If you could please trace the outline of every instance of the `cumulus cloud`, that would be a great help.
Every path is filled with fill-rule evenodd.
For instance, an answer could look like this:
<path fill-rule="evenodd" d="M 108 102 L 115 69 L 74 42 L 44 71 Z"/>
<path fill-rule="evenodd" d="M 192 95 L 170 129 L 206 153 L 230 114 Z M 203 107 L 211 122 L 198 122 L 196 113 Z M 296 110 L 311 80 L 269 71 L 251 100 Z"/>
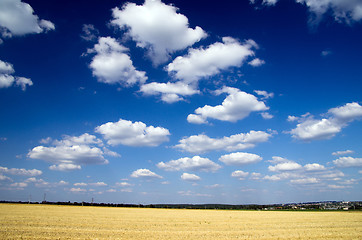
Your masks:
<path fill-rule="evenodd" d="M 277 164 L 273 166 L 269 166 L 268 169 L 270 171 L 275 172 L 286 171 L 290 171 L 302 169 L 302 166 L 299 164 L 295 162 L 291 161 L 286 161 Z"/>
<path fill-rule="evenodd" d="M 223 37 L 221 42 L 214 43 L 205 49 L 201 48 L 197 49 L 190 49 L 186 56 L 180 56 L 174 59 L 167 67 L 167 71 L 177 79 L 181 80 L 187 83 L 194 83 L 203 78 L 209 77 L 219 73 L 223 70 L 229 69 L 231 67 L 240 67 L 248 57 L 254 55 L 252 48 L 257 48 L 257 44 L 253 40 L 249 40 L 242 44 L 234 38 L 228 37 Z"/>
<path fill-rule="evenodd" d="M 330 109 L 326 114 L 330 117 L 318 120 L 313 117 L 309 115 L 305 117 L 298 118 L 299 124 L 298 122 L 297 127 L 289 132 L 292 136 L 292 137 L 300 140 L 309 141 L 323 139 L 329 139 L 333 137 L 338 133 L 351 122 L 358 119 L 362 117 L 362 106 L 355 102 L 351 102 L 353 103 L 348 103 L 343 106 L 335 108 Z"/>
<path fill-rule="evenodd" d="M 143 5 L 137 5 L 133 3 L 126 3 L 121 10 L 117 7 L 113 9 L 113 17 L 112 24 L 122 29 L 126 29 L 126 34 L 136 42 L 138 47 L 147 49 L 149 56 L 154 64 L 158 65 L 165 62 L 170 58 L 170 54 L 188 47 L 199 41 L 207 36 L 203 29 L 197 26 L 195 29 L 189 28 L 189 25 L 187 17 L 177 12 L 177 8 L 173 6 L 164 4 L 159 0 L 146 0 Z"/>
<path fill-rule="evenodd" d="M 221 150 L 230 151 L 241 150 L 254 147 L 257 143 L 266 142 L 272 135 L 263 131 L 253 131 L 253 130 L 248 133 L 242 133 L 221 138 L 211 138 L 203 134 L 195 135 L 181 139 L 175 147 L 192 153 L 202 153 L 211 151 L 216 150 Z"/>
<path fill-rule="evenodd" d="M 337 159 L 332 162 L 338 167 L 362 167 L 362 158 L 345 157 L 341 157 Z"/>
<path fill-rule="evenodd" d="M 38 16 L 34 14 L 33 8 L 28 4 L 19 0 L 2 0 L 0 3 L 0 33 L 4 36 L 8 37 L 25 35 L 27 34 L 40 33 L 44 31 L 52 30 L 56 29 L 53 23 L 47 20 L 40 20 Z"/>
<path fill-rule="evenodd" d="M 201 179 L 200 177 L 194 174 L 184 173 L 181 175 L 181 179 L 185 181 L 196 182 L 196 181 L 200 181 Z"/>
<path fill-rule="evenodd" d="M 195 156 L 191 158 L 187 157 L 183 158 L 181 158 L 177 160 L 172 160 L 166 163 L 162 162 L 158 163 L 157 166 L 161 169 L 168 171 L 178 171 L 182 170 L 189 171 L 199 171 L 210 172 L 214 172 L 221 168 L 221 166 L 215 163 L 207 158 L 203 158 L 199 156 Z"/>
<path fill-rule="evenodd" d="M 231 176 L 239 179 L 240 180 L 244 180 L 249 174 L 250 173 L 239 170 L 235 170 L 237 171 L 232 172 Z"/>
<path fill-rule="evenodd" d="M 139 71 L 133 66 L 133 62 L 127 54 L 128 50 L 127 48 L 118 43 L 116 39 L 109 37 L 101 37 L 95 45 L 93 49 L 88 49 L 88 53 L 94 53 L 96 54 L 93 58 L 89 66 L 92 70 L 93 75 L 97 78 L 99 82 L 110 84 L 120 84 L 121 86 L 128 87 L 132 86 L 138 83 L 143 84 L 147 79 L 146 73 L 143 71 Z"/>
<path fill-rule="evenodd" d="M 306 164 L 304 167 L 306 171 L 321 171 L 327 169 L 322 165 L 317 163 L 314 163 L 310 164 Z"/>
<path fill-rule="evenodd" d="M 228 95 L 222 103 L 221 105 L 214 106 L 205 105 L 204 107 L 200 107 L 195 110 L 195 114 L 190 114 L 187 118 L 188 122 L 198 124 L 203 123 L 207 123 L 207 118 L 211 118 L 223 121 L 235 122 L 239 120 L 243 119 L 250 115 L 251 112 L 264 111 L 269 109 L 264 102 L 260 101 L 253 95 L 239 90 L 239 89 L 229 87 L 225 87 L 215 92 L 218 95 L 224 93 L 228 93 Z"/>
<path fill-rule="evenodd" d="M 161 83 L 153 82 L 151 83 L 145 84 L 141 86 L 140 92 L 147 96 L 152 95 L 160 95 L 162 101 L 168 103 L 172 103 L 180 101 L 183 101 L 185 96 L 189 96 L 191 95 L 198 94 L 200 91 L 196 89 L 192 86 L 181 82 L 171 83 L 173 82 Z"/>
<path fill-rule="evenodd" d="M 0 166 L 0 173 L 11 174 L 11 175 L 28 176 L 38 176 L 42 174 L 42 172 L 41 170 L 33 169 L 29 169 L 29 170 L 22 168 L 10 168 Z"/>
<path fill-rule="evenodd" d="M 170 139 L 168 137 L 170 134 L 169 130 L 161 127 L 147 126 L 142 122 L 134 122 L 121 119 L 117 122 L 109 122 L 97 127 L 96 127 L 95 131 L 103 135 L 104 139 L 106 139 L 108 144 L 113 145 L 118 145 L 120 144 L 130 146 L 147 146 L 151 147 L 158 146 L 164 142 L 168 141 Z"/>
<path fill-rule="evenodd" d="M 235 166 L 242 165 L 251 164 L 256 163 L 262 160 L 262 159 L 263 158 L 258 155 L 250 153 L 242 152 L 235 152 L 237 153 L 233 153 L 221 156 L 219 159 L 219 160 L 227 165 L 237 165 Z"/>
<path fill-rule="evenodd" d="M 15 73 L 15 71 L 12 64 L 0 60 L 0 88 L 7 88 L 12 86 L 13 85 L 19 86 L 24 91 L 25 91 L 27 86 L 32 86 L 33 82 L 29 79 L 24 77 L 13 76 L 13 73 Z"/>
<path fill-rule="evenodd" d="M 101 149 L 93 145 L 101 145 L 101 141 L 94 136 L 86 133 L 80 136 L 64 136 L 62 140 L 56 140 L 51 144 L 54 146 L 39 146 L 35 147 L 26 155 L 30 158 L 43 160 L 55 164 L 50 167 L 51 170 L 60 170 L 58 171 L 73 170 L 80 169 L 80 165 L 99 164 L 108 164 L 108 160 L 104 159 L 104 153 Z"/>
<path fill-rule="evenodd" d="M 163 177 L 153 172 L 148 169 L 137 169 L 139 170 L 135 170 L 131 175 L 131 177 L 136 178 L 152 179 L 156 179 L 157 178 L 162 179 Z"/>
<path fill-rule="evenodd" d="M 332 153 L 333 156 L 337 156 L 344 155 L 352 154 L 355 152 L 351 150 L 346 150 L 344 151 L 337 151 Z"/>

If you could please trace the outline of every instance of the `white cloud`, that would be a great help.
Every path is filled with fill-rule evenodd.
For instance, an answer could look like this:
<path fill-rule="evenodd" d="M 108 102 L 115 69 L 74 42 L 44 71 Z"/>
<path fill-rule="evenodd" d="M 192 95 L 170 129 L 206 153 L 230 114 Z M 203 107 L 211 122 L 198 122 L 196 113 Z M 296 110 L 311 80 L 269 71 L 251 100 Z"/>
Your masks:
<path fill-rule="evenodd" d="M 157 166 L 159 168 L 168 171 L 178 171 L 182 170 L 189 171 L 197 171 L 214 172 L 221 168 L 221 166 L 215 163 L 207 158 L 203 158 L 198 156 L 193 156 L 195 157 L 189 158 L 190 157 L 181 158 L 177 160 L 172 160 L 166 163 L 162 162 L 158 163 Z"/>
<path fill-rule="evenodd" d="M 288 116 L 287 121 L 289 122 L 293 122 L 298 120 L 301 118 L 294 116 Z"/>
<path fill-rule="evenodd" d="M 258 95 L 263 97 L 263 99 L 267 99 L 272 98 L 274 97 L 274 93 L 268 93 L 267 91 L 261 90 L 254 90 L 254 92 Z"/>
<path fill-rule="evenodd" d="M 318 120 L 314 119 L 313 116 L 309 116 L 298 118 L 299 122 L 300 122 L 295 129 L 293 129 L 289 132 L 292 136 L 292 137 L 300 140 L 309 141 L 323 139 L 329 139 L 333 137 L 338 133 L 351 122 L 362 117 L 362 106 L 355 102 L 351 103 L 348 103 L 341 107 L 333 108 L 329 110 L 327 114 L 331 117 Z"/>
<path fill-rule="evenodd" d="M 219 184 L 215 184 L 206 186 L 204 187 L 211 189 L 220 188 L 224 186 L 220 184 Z"/>
<path fill-rule="evenodd" d="M 252 61 L 248 62 L 248 64 L 254 67 L 258 67 L 266 63 L 265 62 L 265 61 L 258 58 L 253 59 Z"/>
<path fill-rule="evenodd" d="M 86 186 L 89 184 L 85 183 L 76 183 L 72 185 L 76 186 Z"/>
<path fill-rule="evenodd" d="M 23 188 L 28 186 L 28 184 L 24 182 L 18 182 L 20 183 L 15 183 L 9 185 L 12 187 Z"/>
<path fill-rule="evenodd" d="M 79 136 L 74 136 L 64 135 L 62 140 L 57 140 L 53 141 L 53 144 L 59 146 L 64 146 L 83 145 L 88 145 L 92 144 L 100 146 L 104 146 L 103 145 L 102 141 L 95 136 L 87 133 L 85 133 Z M 42 139 L 42 142 L 46 143 L 48 141 Z M 47 138 L 49 142 L 50 144 L 51 138 L 49 139 Z"/>
<path fill-rule="evenodd" d="M 28 86 L 32 86 L 33 84 L 33 83 L 29 78 L 21 77 L 16 77 L 15 83 L 18 87 L 19 85 L 23 91 L 25 91 L 27 87 Z"/>
<path fill-rule="evenodd" d="M 99 34 L 98 28 L 97 30 L 94 25 L 90 24 L 83 24 L 82 29 L 82 31 L 81 38 L 85 40 L 86 41 L 93 41 L 97 39 Z"/>
<path fill-rule="evenodd" d="M 295 0 L 296 2 L 301 4 L 307 7 L 310 13 L 309 23 L 313 26 L 317 24 L 322 20 L 324 16 L 331 14 L 335 21 L 342 23 L 352 24 L 354 22 L 359 22 L 362 18 L 362 2 L 359 0 L 299 0 Z M 275 5 L 278 0 L 262 0 L 262 4 L 271 6 Z M 261 1 L 253 0 L 249 0 L 251 4 L 257 4 Z"/>
<path fill-rule="evenodd" d="M 188 122 L 193 123 L 207 123 L 207 118 L 211 118 L 223 121 L 235 122 L 242 119 L 246 118 L 252 112 L 260 111 L 264 111 L 269 109 L 263 102 L 258 100 L 255 96 L 239 90 L 239 89 L 229 87 L 225 87 L 215 92 L 216 94 L 227 93 L 229 94 L 222 103 L 222 105 L 212 106 L 206 105 L 202 108 L 200 107 L 195 110 L 195 114 L 190 114 L 187 118 Z"/>
<path fill-rule="evenodd" d="M 197 49 L 189 49 L 187 56 L 180 56 L 174 59 L 167 67 L 167 71 L 171 74 L 173 74 L 175 78 L 179 79 L 187 83 L 195 83 L 202 78 L 206 78 L 217 74 L 231 67 L 240 67 L 248 57 L 254 55 L 254 51 L 250 50 L 253 48 L 257 48 L 257 44 L 253 40 L 249 40 L 242 44 L 234 38 L 228 37 L 223 37 L 222 42 L 217 42 L 209 46 L 205 49 L 201 48 Z"/>
<path fill-rule="evenodd" d="M 231 137 L 215 138 L 211 138 L 204 134 L 194 135 L 186 138 L 186 137 L 180 140 L 178 145 L 174 147 L 187 151 L 191 153 L 202 153 L 215 150 L 222 150 L 229 151 L 242 150 L 254 147 L 257 143 L 266 142 L 272 135 L 263 131 L 253 131 L 253 130 L 248 133 L 242 133 L 229 136 Z"/>
<path fill-rule="evenodd" d="M 133 65 L 133 63 L 129 56 L 125 53 L 129 50 L 117 42 L 116 39 L 109 37 L 101 37 L 98 42 L 93 49 L 88 49 L 88 53 L 96 53 L 91 62 L 89 66 L 92 70 L 93 75 L 96 76 L 99 82 L 110 84 L 120 84 L 121 86 L 128 87 L 132 86 L 138 83 L 143 84 L 147 79 L 146 73 L 143 71 L 138 71 Z"/>
<path fill-rule="evenodd" d="M 15 71 L 12 64 L 5 62 L 0 60 L 0 73 L 5 74 L 11 74 L 15 72 Z"/>
<path fill-rule="evenodd" d="M 331 109 L 327 112 L 330 113 L 335 116 L 333 117 L 336 119 L 343 122 L 346 121 L 352 121 L 356 119 L 357 118 L 361 118 L 362 116 L 362 106 L 360 105 L 356 102 L 351 102 L 353 103 L 348 103 L 343 106 Z"/>
<path fill-rule="evenodd" d="M 172 83 L 173 82 L 161 83 L 153 82 L 151 83 L 142 85 L 140 91 L 141 92 L 145 95 L 161 95 L 161 100 L 164 102 L 168 103 L 172 103 L 184 100 L 183 96 L 188 96 L 196 94 L 200 93 L 199 92 L 199 90 L 195 89 L 190 85 L 180 82 Z"/>
<path fill-rule="evenodd" d="M 12 181 L 12 179 L 0 173 L 0 181 Z"/>
<path fill-rule="evenodd" d="M 89 183 L 89 185 L 98 187 L 107 186 L 107 184 L 103 182 L 97 182 L 95 183 Z"/>
<path fill-rule="evenodd" d="M 109 189 L 107 190 L 105 191 L 107 192 L 111 192 L 109 193 L 118 192 L 114 189 Z"/>
<path fill-rule="evenodd" d="M 350 24 L 355 21 L 360 21 L 362 18 L 362 2 L 358 0 L 350 0 L 346 1 L 336 0 L 326 0 L 322 1 L 310 0 L 296 0 L 296 2 L 300 3 L 308 7 L 309 11 L 311 12 L 310 21 L 313 24 L 317 24 L 320 22 L 324 15 L 331 13 L 334 18 L 337 22 L 344 22 Z"/>
<path fill-rule="evenodd" d="M 51 170 L 60 171 L 65 171 L 80 170 L 82 166 L 70 163 L 62 163 L 60 164 L 56 165 L 52 165 L 48 168 Z"/>
<path fill-rule="evenodd" d="M 70 183 L 62 180 L 58 182 L 57 185 L 62 186 L 68 185 Z"/>
<path fill-rule="evenodd" d="M 237 171 L 232 172 L 231 176 L 234 177 L 239 178 L 239 180 L 244 180 L 249 174 L 250 173 L 239 170 L 235 170 Z"/>
<path fill-rule="evenodd" d="M 194 174 L 184 173 L 181 175 L 181 179 L 185 181 L 196 182 L 194 181 L 199 181 L 202 179 L 198 176 Z"/>
<path fill-rule="evenodd" d="M 86 192 L 87 190 L 86 189 L 78 188 L 71 188 L 70 191 L 73 192 L 77 193 Z"/>
<path fill-rule="evenodd" d="M 266 119 L 272 119 L 274 116 L 267 112 L 263 112 L 261 113 L 260 113 L 263 118 Z"/>
<path fill-rule="evenodd" d="M 0 29 L 2 34 L 9 37 L 13 35 L 17 35 L 17 36 L 34 33 L 40 33 L 44 31 L 50 30 L 54 30 L 55 28 L 53 23 L 47 20 L 39 20 L 39 16 L 34 15 L 34 11 L 30 5 L 20 0 L 2 0 L 0 3 L 0 25 L 4 29 Z"/>
<path fill-rule="evenodd" d="M 333 185 L 328 185 L 329 188 L 334 189 L 340 189 L 351 188 L 351 186 L 345 186 L 337 185 L 331 184 Z"/>
<path fill-rule="evenodd" d="M 289 162 L 285 162 L 279 163 L 273 166 L 269 166 L 268 169 L 268 170 L 273 172 L 286 171 L 290 171 L 303 169 L 301 165 L 297 163 L 292 161 L 287 161 Z"/>
<path fill-rule="evenodd" d="M 317 178 L 312 177 L 310 178 L 293 179 L 289 181 L 292 183 L 295 184 L 310 184 L 319 183 L 319 180 Z"/>
<path fill-rule="evenodd" d="M 207 35 L 200 26 L 194 29 L 190 28 L 187 17 L 177 12 L 177 8 L 173 6 L 164 4 L 159 0 L 146 0 L 143 5 L 137 5 L 133 3 L 126 3 L 122 9 L 116 8 L 113 9 L 113 20 L 110 22 L 122 29 L 126 29 L 128 35 L 136 42 L 138 47 L 147 48 L 149 56 L 155 65 L 157 65 L 165 62 L 169 59 L 171 54 L 178 50 L 182 50 L 206 37 Z"/>
<path fill-rule="evenodd" d="M 258 155 L 250 153 L 242 152 L 235 152 L 237 153 L 233 153 L 221 156 L 219 159 L 219 160 L 227 165 L 237 165 L 235 166 L 242 165 L 251 164 L 256 163 L 262 160 L 262 159 L 263 158 Z"/>
<path fill-rule="evenodd" d="M 64 136 L 62 140 L 57 140 L 53 142 L 53 146 L 49 147 L 43 146 L 39 146 L 35 147 L 28 153 L 27 157 L 34 159 L 39 159 L 55 164 L 50 167 L 51 170 L 58 170 L 60 171 L 80 169 L 80 165 L 97 164 L 108 164 L 108 160 L 104 159 L 104 152 L 99 148 L 91 145 L 97 144 L 98 145 L 102 143 L 94 136 L 88 134 L 84 134 L 78 137 L 74 136 Z"/>
<path fill-rule="evenodd" d="M 329 50 L 325 50 L 321 52 L 321 56 L 325 57 L 331 55 L 332 53 L 333 52 Z"/>
<path fill-rule="evenodd" d="M 317 163 L 313 163 L 311 164 L 306 164 L 304 167 L 305 170 L 308 171 L 321 171 L 327 169 L 324 166 Z"/>
<path fill-rule="evenodd" d="M 128 187 L 133 185 L 127 182 L 118 182 L 117 181 L 116 186 L 124 187 Z"/>
<path fill-rule="evenodd" d="M 178 191 L 178 195 L 179 194 L 183 196 L 201 197 L 211 197 L 213 196 L 209 194 L 197 193 L 193 192 L 189 190 L 187 191 Z"/>
<path fill-rule="evenodd" d="M 352 154 L 355 152 L 351 150 L 346 150 L 344 151 L 337 151 L 332 153 L 333 156 L 337 156 L 344 155 Z"/>
<path fill-rule="evenodd" d="M 158 146 L 164 142 L 168 141 L 170 139 L 168 137 L 170 134 L 169 130 L 161 127 L 147 126 L 142 122 L 133 122 L 121 119 L 117 122 L 109 122 L 95 128 L 95 132 L 102 134 L 105 139 L 109 141 L 106 142 L 111 145 L 116 145 L 120 144 L 130 146 L 147 146 L 151 147 Z"/>
<path fill-rule="evenodd" d="M 252 171 L 250 178 L 250 179 L 255 180 L 259 180 L 261 177 L 261 173 L 253 172 Z"/>
<path fill-rule="evenodd" d="M 265 175 L 263 179 L 271 181 L 277 181 L 281 180 L 295 178 L 293 179 L 298 179 L 302 177 L 303 177 L 303 175 L 299 173 L 291 172 L 283 172 L 278 174 L 272 175 Z"/>
<path fill-rule="evenodd" d="M 42 170 L 32 169 L 27 170 L 23 168 L 12 168 L 10 169 L 6 167 L 1 167 L 0 165 L 0 173 L 4 173 L 13 175 L 26 176 L 38 176 L 42 174 Z"/>
<path fill-rule="evenodd" d="M 148 169 L 139 169 L 135 171 L 131 174 L 131 177 L 136 178 L 155 179 L 156 178 L 162 179 L 163 177 L 153 172 Z"/>
<path fill-rule="evenodd" d="M 362 167 L 362 158 L 345 157 L 341 157 L 337 159 L 332 162 L 338 167 Z"/>
<path fill-rule="evenodd" d="M 30 79 L 23 77 L 14 76 L 12 75 L 15 71 L 12 64 L 0 60 L 0 88 L 6 88 L 10 87 L 15 84 L 16 86 L 20 86 L 23 91 L 25 91 L 27 86 L 31 86 L 34 84 L 33 83 Z"/>

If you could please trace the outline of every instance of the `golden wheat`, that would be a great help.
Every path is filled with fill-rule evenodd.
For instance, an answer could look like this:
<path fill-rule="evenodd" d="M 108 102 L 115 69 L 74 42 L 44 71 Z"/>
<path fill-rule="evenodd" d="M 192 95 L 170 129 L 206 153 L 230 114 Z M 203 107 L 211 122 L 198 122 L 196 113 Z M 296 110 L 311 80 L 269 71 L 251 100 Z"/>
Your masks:
<path fill-rule="evenodd" d="M 232 211 L 210 210 L 181 210 L 159 209 L 127 208 L 95 207 L 36 205 L 0 204 L 0 239 L 7 239 L 362 239 L 362 212 L 299 212 L 265 211 Z"/>

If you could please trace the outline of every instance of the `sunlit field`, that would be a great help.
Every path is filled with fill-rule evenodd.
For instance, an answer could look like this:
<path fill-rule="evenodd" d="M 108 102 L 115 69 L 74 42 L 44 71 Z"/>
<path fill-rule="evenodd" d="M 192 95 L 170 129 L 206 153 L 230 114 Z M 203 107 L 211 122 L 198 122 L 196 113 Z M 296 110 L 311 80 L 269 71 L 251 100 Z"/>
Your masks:
<path fill-rule="evenodd" d="M 184 210 L 129 208 L 65 206 L 40 205 L 0 204 L 0 239 L 362 239 L 362 212 L 323 212 L 281 211 L 241 211 L 207 210 Z"/>

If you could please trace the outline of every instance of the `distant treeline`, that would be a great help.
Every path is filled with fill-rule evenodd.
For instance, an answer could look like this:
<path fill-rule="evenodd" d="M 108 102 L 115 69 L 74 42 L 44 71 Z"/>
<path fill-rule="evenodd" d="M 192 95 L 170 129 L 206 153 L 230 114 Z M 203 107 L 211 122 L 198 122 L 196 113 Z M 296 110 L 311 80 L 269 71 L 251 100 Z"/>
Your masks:
<path fill-rule="evenodd" d="M 362 202 L 347 202 L 349 203 L 335 201 L 325 202 L 298 203 L 280 204 L 264 205 L 252 204 L 242 205 L 220 204 L 146 204 L 148 205 L 138 204 L 101 203 L 79 202 L 50 202 L 46 201 L 40 202 L 33 202 L 11 201 L 0 201 L 0 203 L 7 203 L 30 204 L 38 204 L 59 205 L 82 206 L 89 206 L 112 207 L 142 208 L 152 208 L 175 209 L 209 209 L 232 210 L 346 210 L 346 208 L 349 210 L 362 210 Z"/>

